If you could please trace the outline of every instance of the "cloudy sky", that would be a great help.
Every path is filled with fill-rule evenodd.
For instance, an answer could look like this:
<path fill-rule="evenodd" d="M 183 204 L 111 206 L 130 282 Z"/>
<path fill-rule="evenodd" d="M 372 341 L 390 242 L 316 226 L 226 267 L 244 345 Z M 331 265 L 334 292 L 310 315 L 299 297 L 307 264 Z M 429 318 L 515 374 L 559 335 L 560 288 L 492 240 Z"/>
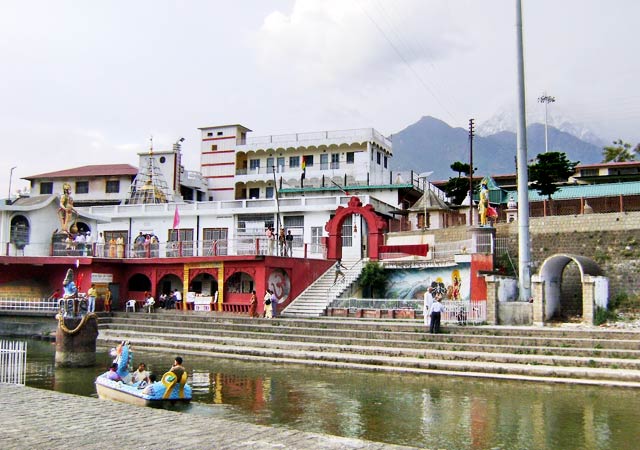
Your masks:
<path fill-rule="evenodd" d="M 480 124 L 501 111 L 514 108 L 516 99 L 515 0 L 198 0 L 70 1 L 3 0 L 0 5 L 0 131 L 2 150 L 0 172 L 0 198 L 7 197 L 10 168 L 14 166 L 12 192 L 27 185 L 20 177 L 87 164 L 126 163 L 137 165 L 137 152 L 146 150 L 151 135 L 156 149 L 167 149 L 180 137 L 185 137 L 183 149 L 187 169 L 197 169 L 199 162 L 198 127 L 241 122 L 257 135 L 367 127 L 373 127 L 388 135 L 399 131 L 427 114 L 464 128 L 472 116 Z M 608 141 L 618 138 L 634 143 L 640 142 L 640 42 L 636 32 L 640 3 L 636 0 L 523 0 L 527 106 L 529 118 L 542 118 L 543 108 L 536 100 L 544 91 L 558 99 L 548 111 L 589 127 Z"/>

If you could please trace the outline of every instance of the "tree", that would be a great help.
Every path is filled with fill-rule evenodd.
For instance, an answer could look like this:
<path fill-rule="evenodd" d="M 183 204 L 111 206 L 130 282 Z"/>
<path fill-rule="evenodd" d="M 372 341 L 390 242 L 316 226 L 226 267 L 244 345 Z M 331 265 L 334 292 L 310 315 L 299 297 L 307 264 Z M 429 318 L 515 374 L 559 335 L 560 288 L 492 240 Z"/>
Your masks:
<path fill-rule="evenodd" d="M 557 183 L 565 181 L 574 173 L 575 166 L 580 162 L 572 162 L 568 160 L 565 153 L 561 152 L 547 152 L 538 154 L 534 163 L 528 166 L 529 172 L 529 180 L 532 182 L 531 187 L 537 190 L 540 195 L 546 195 L 550 201 L 552 196 L 559 188 Z"/>
<path fill-rule="evenodd" d="M 363 268 L 360 278 L 360 285 L 368 287 L 372 298 L 376 291 L 383 296 L 387 283 L 387 276 L 382 266 L 377 262 L 369 261 Z"/>
<path fill-rule="evenodd" d="M 603 162 L 622 162 L 631 161 L 635 160 L 636 156 L 632 153 L 631 148 L 631 144 L 622 141 L 622 139 L 618 139 L 617 141 L 613 141 L 613 145 L 603 147 Z M 640 154 L 640 144 L 638 144 L 634 150 L 633 150 L 636 154 Z"/>
<path fill-rule="evenodd" d="M 453 204 L 460 205 L 468 194 L 469 190 L 469 181 L 470 165 L 458 161 L 453 163 L 450 167 L 453 171 L 458 173 L 457 177 L 449 179 L 443 188 L 448 197 L 452 199 Z M 474 183 L 474 191 L 478 184 Z"/>

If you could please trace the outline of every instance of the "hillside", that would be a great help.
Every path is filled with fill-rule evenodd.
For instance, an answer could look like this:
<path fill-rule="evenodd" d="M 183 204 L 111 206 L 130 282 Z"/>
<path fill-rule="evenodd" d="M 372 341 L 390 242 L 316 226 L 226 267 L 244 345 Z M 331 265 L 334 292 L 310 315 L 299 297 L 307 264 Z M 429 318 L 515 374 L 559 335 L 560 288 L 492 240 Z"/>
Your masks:
<path fill-rule="evenodd" d="M 469 162 L 468 130 L 461 128 L 454 128 L 436 118 L 425 116 L 415 123 L 393 135 L 394 156 L 392 162 L 392 170 L 413 170 L 417 172 L 433 171 L 430 180 L 444 180 L 454 175 L 449 166 L 456 161 Z M 503 131 L 486 137 L 476 136 L 474 140 L 474 165 L 479 175 L 515 173 L 516 143 L 516 136 L 514 132 Z M 549 127 L 549 151 L 564 151 L 571 161 L 578 161 L 584 164 L 600 162 L 602 158 L 602 149 L 554 127 Z M 527 134 L 529 159 L 534 159 L 536 155 L 544 151 L 544 124 L 530 124 Z"/>

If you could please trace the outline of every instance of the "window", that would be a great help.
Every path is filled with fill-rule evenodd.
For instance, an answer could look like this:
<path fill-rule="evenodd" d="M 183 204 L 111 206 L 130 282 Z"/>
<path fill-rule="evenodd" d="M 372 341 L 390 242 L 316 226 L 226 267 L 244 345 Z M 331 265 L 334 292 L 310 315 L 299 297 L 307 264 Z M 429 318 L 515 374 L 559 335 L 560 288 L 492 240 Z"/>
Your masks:
<path fill-rule="evenodd" d="M 331 155 L 331 169 L 339 169 L 339 153 L 334 153 L 332 154 Z"/>
<path fill-rule="evenodd" d="M 217 151 L 218 148 L 216 144 L 212 144 L 214 145 L 211 145 L 211 151 Z"/>
<path fill-rule="evenodd" d="M 249 191 L 249 198 L 252 199 L 258 199 L 260 196 L 260 189 L 258 188 L 250 188 Z"/>
<path fill-rule="evenodd" d="M 381 163 L 381 153 L 379 152 L 377 152 L 377 164 L 380 165 Z"/>
<path fill-rule="evenodd" d="M 260 160 L 258 159 L 250 159 L 249 162 L 249 166 L 250 170 L 255 171 L 259 171 L 260 167 Z"/>
<path fill-rule="evenodd" d="M 193 256 L 193 229 L 183 229 L 175 230 L 168 230 L 168 239 L 166 251 L 168 257 Z"/>
<path fill-rule="evenodd" d="M 106 187 L 105 192 L 108 193 L 119 193 L 120 187 L 120 181 L 118 180 L 107 180 L 106 183 Z"/>
<path fill-rule="evenodd" d="M 311 253 L 322 253 L 323 249 L 322 247 L 322 243 L 323 227 L 311 227 Z"/>
<path fill-rule="evenodd" d="M 273 172 L 274 162 L 274 158 L 272 157 L 268 157 L 267 160 L 266 164 L 268 173 L 272 173 Z"/>
<path fill-rule="evenodd" d="M 89 191 L 89 185 L 88 181 L 77 181 L 75 184 L 75 192 L 78 194 L 87 194 Z"/>
<path fill-rule="evenodd" d="M 344 220 L 342 227 L 342 247 L 353 247 L 353 216 L 347 216 Z"/>
<path fill-rule="evenodd" d="M 159 159 L 159 161 L 162 165 L 163 164 L 166 162 L 166 158 L 163 156 L 162 155 Z"/>
<path fill-rule="evenodd" d="M 304 216 L 284 216 L 283 219 L 283 223 L 287 233 L 291 231 L 293 238 L 292 246 L 298 248 L 303 247 L 304 229 Z"/>
<path fill-rule="evenodd" d="M 278 173 L 280 173 L 284 172 L 285 166 L 285 158 L 283 157 L 278 157 L 277 160 L 277 169 Z"/>
<path fill-rule="evenodd" d="M 203 231 L 203 236 L 204 240 L 203 245 L 203 255 L 208 256 L 227 255 L 227 244 L 228 228 L 205 228 Z"/>
<path fill-rule="evenodd" d="M 265 197 L 268 198 L 274 198 L 274 187 L 266 187 L 265 193 Z"/>
<path fill-rule="evenodd" d="M 349 164 L 353 164 L 354 162 L 354 157 L 355 153 L 353 152 L 347 152 L 346 155 L 346 163 Z"/>
<path fill-rule="evenodd" d="M 300 167 L 300 157 L 298 156 L 293 156 L 289 157 L 289 167 L 291 168 L 295 168 Z"/>
<path fill-rule="evenodd" d="M 306 155 L 303 157 L 307 167 L 312 167 L 314 164 L 314 156 L 312 155 Z"/>
<path fill-rule="evenodd" d="M 326 154 L 321 154 L 320 157 L 320 169 L 322 170 L 326 170 L 329 168 L 328 161 L 328 155 Z"/>
<path fill-rule="evenodd" d="M 212 137 L 213 135 L 213 133 L 212 132 L 208 132 L 207 135 L 208 137 Z"/>
<path fill-rule="evenodd" d="M 41 195 L 48 194 L 52 194 L 53 192 L 53 183 L 51 182 L 41 182 L 40 185 L 40 193 Z"/>
<path fill-rule="evenodd" d="M 384 159 L 384 168 L 386 169 L 388 165 L 388 158 L 385 154 Z"/>
<path fill-rule="evenodd" d="M 223 134 L 223 132 L 222 131 L 218 131 L 217 134 L 217 136 L 222 136 Z"/>

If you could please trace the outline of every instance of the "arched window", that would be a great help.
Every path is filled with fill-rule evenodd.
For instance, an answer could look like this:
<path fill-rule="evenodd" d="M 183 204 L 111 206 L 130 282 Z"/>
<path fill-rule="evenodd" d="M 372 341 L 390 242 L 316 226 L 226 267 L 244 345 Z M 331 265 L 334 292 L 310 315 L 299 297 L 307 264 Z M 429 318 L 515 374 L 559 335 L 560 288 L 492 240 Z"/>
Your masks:
<path fill-rule="evenodd" d="M 128 286 L 128 291 L 136 291 L 140 292 L 145 291 L 151 291 L 151 282 L 148 277 L 142 274 L 135 274 L 129 279 Z"/>
<path fill-rule="evenodd" d="M 10 238 L 10 242 L 14 244 L 16 248 L 23 249 L 29 243 L 30 227 L 27 218 L 21 215 L 19 215 L 14 217 L 11 221 Z"/>

